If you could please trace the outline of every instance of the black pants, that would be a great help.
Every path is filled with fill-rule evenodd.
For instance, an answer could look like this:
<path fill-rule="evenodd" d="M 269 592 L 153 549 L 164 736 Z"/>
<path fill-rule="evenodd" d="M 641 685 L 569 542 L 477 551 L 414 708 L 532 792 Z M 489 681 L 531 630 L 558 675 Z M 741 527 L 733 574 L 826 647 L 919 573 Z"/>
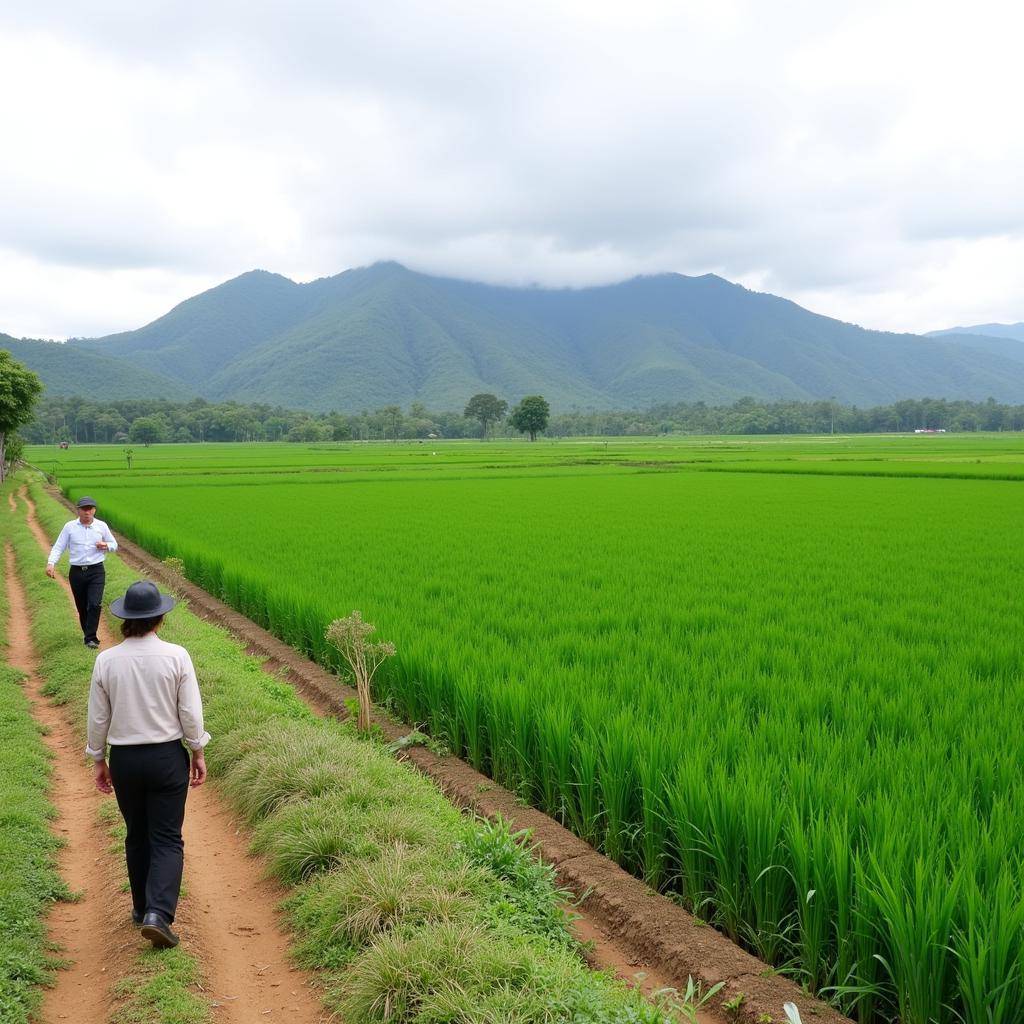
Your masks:
<path fill-rule="evenodd" d="M 189 756 L 179 740 L 156 744 L 110 746 L 109 766 L 117 802 L 127 827 L 125 851 L 134 909 L 137 913 L 158 912 L 170 923 L 174 921 L 182 877 L 184 845 L 181 832 L 189 781 Z"/>
<path fill-rule="evenodd" d="M 105 570 L 103 562 L 87 566 L 70 566 L 69 579 L 85 641 L 98 641 L 97 630 L 102 608 L 102 602 L 105 583 Z"/>

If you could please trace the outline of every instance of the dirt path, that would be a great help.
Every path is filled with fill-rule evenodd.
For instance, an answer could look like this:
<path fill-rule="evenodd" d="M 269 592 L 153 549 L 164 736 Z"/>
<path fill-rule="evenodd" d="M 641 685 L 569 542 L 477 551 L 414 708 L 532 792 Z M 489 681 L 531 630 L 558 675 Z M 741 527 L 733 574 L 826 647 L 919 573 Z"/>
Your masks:
<path fill-rule="evenodd" d="M 189 791 L 184 830 L 186 848 L 184 889 L 176 926 L 185 948 L 196 957 L 205 976 L 204 993 L 213 1000 L 216 1024 L 247 1024 L 259 1020 L 285 1020 L 307 1024 L 322 1024 L 330 1019 L 305 974 L 288 964 L 287 941 L 274 909 L 285 892 L 262 877 L 262 864 L 247 854 L 248 835 L 209 788 Z M 130 915 L 130 902 L 126 894 L 94 892 L 73 906 L 99 921 L 102 933 L 121 932 Z M 66 749 L 58 750 L 58 762 L 69 777 L 79 776 L 77 803 L 90 805 L 84 813 L 95 823 L 97 795 L 79 742 L 73 738 Z M 67 956 L 86 964 L 95 932 L 86 929 L 57 940 L 65 947 Z M 51 546 L 36 518 L 34 506 L 24 490 L 20 495 L 29 509 L 28 524 L 46 553 Z M 76 827 L 67 829 L 75 838 L 70 852 L 93 864 L 97 859 L 96 851 L 80 851 Z M 74 1016 L 83 1022 L 104 1021 L 105 1013 L 80 1013 L 74 1001 L 52 1004 L 75 1007 Z M 130 926 L 121 942 L 128 944 L 128 955 L 146 946 Z M 117 642 L 106 621 L 101 619 L 99 634 L 102 650 Z M 28 625 L 22 600 L 23 628 L 11 627 L 11 635 L 28 636 Z M 45 709 L 71 733 L 61 714 L 47 704 Z M 75 614 L 70 588 L 62 577 L 58 577 L 67 592 L 71 613 Z M 104 853 L 108 842 L 102 836 L 100 850 L 109 862 L 117 859 Z M 65 1018 L 44 1016 L 44 1024 Z M 8 565 L 7 579 L 13 580 L 13 565 Z M 73 889 L 81 886 L 64 875 Z M 105 957 L 107 952 L 100 942 L 98 952 Z M 65 789 L 58 776 L 54 787 Z"/>
<path fill-rule="evenodd" d="M 33 535 L 44 552 L 44 556 L 48 555 L 53 545 L 52 541 L 47 535 L 38 521 L 35 506 L 28 494 L 27 487 L 22 486 L 17 495 L 25 504 L 28 509 L 27 523 Z M 12 512 L 17 510 L 17 506 L 12 492 L 9 497 Z M 102 621 L 101 628 L 105 625 Z M 67 590 L 70 596 L 70 589 Z"/>
<path fill-rule="evenodd" d="M 30 638 L 30 624 L 23 589 L 17 576 L 12 548 L 5 546 L 5 577 L 10 612 L 8 662 L 28 675 L 24 685 L 32 703 L 33 716 L 47 731 L 43 739 L 54 758 L 49 797 L 59 813 L 52 830 L 68 843 L 58 854 L 59 871 L 71 890 L 82 895 L 77 902 L 55 904 L 48 918 L 49 937 L 71 964 L 57 973 L 54 986 L 45 991 L 41 1014 L 43 1024 L 72 1019 L 91 1022 L 103 1022 L 111 1011 L 111 984 L 123 974 L 136 938 L 130 934 L 130 902 L 118 890 L 113 872 L 109 868 L 108 839 L 97 817 L 101 796 L 94 788 L 81 746 L 60 710 L 43 697 Z"/>

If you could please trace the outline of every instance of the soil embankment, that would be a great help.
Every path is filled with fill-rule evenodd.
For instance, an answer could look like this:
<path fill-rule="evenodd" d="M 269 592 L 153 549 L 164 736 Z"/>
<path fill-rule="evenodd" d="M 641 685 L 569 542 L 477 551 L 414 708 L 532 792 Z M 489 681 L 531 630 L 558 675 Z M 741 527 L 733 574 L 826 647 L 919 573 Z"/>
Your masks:
<path fill-rule="evenodd" d="M 176 924 L 184 947 L 195 957 L 204 976 L 204 992 L 213 1004 L 213 1019 L 220 1024 L 249 1024 L 256 1020 L 285 1020 L 305 1024 L 321 1024 L 329 1019 L 306 974 L 289 964 L 286 937 L 274 909 L 284 893 L 264 878 L 260 862 L 247 854 L 248 834 L 208 788 L 190 790 L 185 817 L 185 890 Z M 109 853 L 109 838 L 96 817 L 100 799 L 81 745 L 61 711 L 41 697 L 35 702 L 39 720 L 52 730 L 49 739 L 56 758 L 52 799 L 59 811 L 57 829 L 68 841 L 60 867 L 71 889 L 83 892 L 79 902 L 59 906 L 51 917 L 51 935 L 71 964 L 58 974 L 56 986 L 47 994 L 42 1021 L 47 1024 L 69 1019 L 98 1023 L 106 1020 L 112 1007 L 111 981 L 124 976 L 132 956 L 147 945 L 130 925 L 130 898 L 120 890 L 124 869 L 119 858 Z M 10 560 L 7 566 L 8 587 L 12 589 L 11 657 L 24 672 L 34 669 L 27 609 Z M 51 548 L 27 494 L 21 492 L 29 511 L 28 524 L 45 553 Z M 102 650 L 117 642 L 104 620 L 99 631 Z M 70 615 L 76 615 L 69 586 L 59 578 L 67 592 Z M 16 612 L 13 591 L 19 591 L 20 611 Z"/>

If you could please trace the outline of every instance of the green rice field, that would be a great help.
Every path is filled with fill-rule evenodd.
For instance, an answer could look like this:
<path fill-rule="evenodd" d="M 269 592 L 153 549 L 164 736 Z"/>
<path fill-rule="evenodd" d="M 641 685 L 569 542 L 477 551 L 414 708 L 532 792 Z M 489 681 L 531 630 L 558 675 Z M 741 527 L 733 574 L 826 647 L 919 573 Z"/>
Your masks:
<path fill-rule="evenodd" d="M 1024 618 L 1020 593 L 1024 564 L 1024 436 L 1002 434 L 807 438 L 676 438 L 634 441 L 136 447 L 130 472 L 120 448 L 31 449 L 27 456 L 72 495 L 93 494 L 103 519 L 159 556 L 179 556 L 191 578 L 307 653 L 330 664 L 325 625 L 357 607 L 400 652 L 377 685 L 376 698 L 444 740 L 460 756 L 557 818 L 621 864 L 863 1022 L 1010 1024 L 1024 1020 L 1024 758 Z"/>

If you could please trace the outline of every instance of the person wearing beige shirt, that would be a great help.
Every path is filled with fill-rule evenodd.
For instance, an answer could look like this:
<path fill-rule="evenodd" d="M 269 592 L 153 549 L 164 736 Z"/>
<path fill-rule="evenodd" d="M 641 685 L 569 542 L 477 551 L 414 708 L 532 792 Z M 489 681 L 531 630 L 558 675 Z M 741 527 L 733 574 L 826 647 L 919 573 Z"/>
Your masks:
<path fill-rule="evenodd" d="M 122 620 L 123 642 L 96 655 L 90 687 L 86 754 L 95 761 L 95 784 L 102 793 L 114 793 L 127 828 L 125 851 L 133 905 L 132 918 L 156 949 L 177 946 L 179 939 L 170 927 L 175 917 L 183 867 L 182 827 L 188 788 L 206 782 L 204 747 L 211 738 L 204 728 L 200 690 L 190 655 L 184 647 L 163 641 L 157 635 L 165 614 L 177 603 L 148 580 L 130 584 L 123 598 L 112 601 L 110 611 Z M 109 765 L 105 753 L 110 746 Z"/>

